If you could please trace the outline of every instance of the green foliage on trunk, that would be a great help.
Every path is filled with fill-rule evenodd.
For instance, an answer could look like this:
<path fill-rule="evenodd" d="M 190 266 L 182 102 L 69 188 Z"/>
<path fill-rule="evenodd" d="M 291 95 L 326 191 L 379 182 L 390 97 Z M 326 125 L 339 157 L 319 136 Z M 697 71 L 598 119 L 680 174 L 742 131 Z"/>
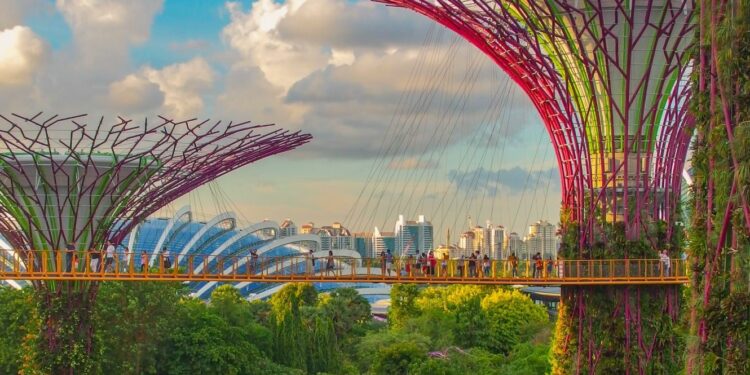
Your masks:
<path fill-rule="evenodd" d="M 34 368 L 36 349 L 34 345 L 35 338 L 39 331 L 39 324 L 34 307 L 34 297 L 32 289 L 17 290 L 12 288 L 2 287 L 0 291 L 0 324 L 3 328 L 3 333 L 0 337 L 0 373 L 7 374 L 16 374 L 22 370 L 26 373 L 35 373 Z"/>
<path fill-rule="evenodd" d="M 640 286 L 614 287 L 563 287 L 551 358 L 553 374 L 570 374 L 582 369 L 593 369 L 597 374 L 620 373 L 627 370 L 632 373 L 677 373 L 682 369 L 683 334 L 678 317 L 679 311 L 680 287 Z M 633 259 L 658 258 L 658 250 L 667 249 L 673 258 L 680 255 L 684 237 L 681 228 L 674 226 L 671 237 L 667 236 L 668 223 L 656 221 L 644 227 L 638 239 L 631 239 L 626 236 L 626 229 L 623 223 L 598 223 L 595 231 L 586 242 L 589 246 L 581 249 L 578 223 L 563 222 L 563 241 L 560 248 L 562 259 L 622 259 L 626 257 Z"/>
<path fill-rule="evenodd" d="M 693 156 L 692 220 L 688 250 L 692 272 L 689 314 L 690 333 L 686 364 L 689 374 L 750 374 L 750 239 L 743 205 L 750 200 L 750 79 L 750 4 L 746 1 L 702 1 L 697 3 L 701 13 L 696 30 L 699 45 L 694 54 L 696 63 L 692 79 L 693 95 L 690 109 L 696 124 L 696 138 Z"/>

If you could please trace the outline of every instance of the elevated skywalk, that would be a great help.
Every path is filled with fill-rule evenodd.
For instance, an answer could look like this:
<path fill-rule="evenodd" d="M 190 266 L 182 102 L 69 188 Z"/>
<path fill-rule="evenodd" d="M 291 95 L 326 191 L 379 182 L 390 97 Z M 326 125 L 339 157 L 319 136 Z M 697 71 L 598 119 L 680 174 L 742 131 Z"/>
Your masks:
<path fill-rule="evenodd" d="M 141 272 L 137 254 L 116 254 L 106 269 L 101 267 L 108 262 L 91 261 L 98 255 L 87 252 L 11 251 L 1 250 L 4 266 L 0 272 L 0 280 L 80 280 L 103 281 L 183 281 L 252 282 L 282 283 L 287 282 L 327 282 L 444 284 L 531 285 L 661 285 L 689 283 L 686 262 L 679 259 L 669 260 L 669 268 L 658 259 L 567 260 L 553 263 L 550 268 L 546 263 L 539 273 L 533 271 L 532 262 L 519 260 L 515 268 L 506 260 L 480 261 L 472 264 L 472 260 L 447 260 L 445 267 L 439 260 L 433 269 L 428 266 L 424 269 L 397 259 L 390 266 L 379 259 L 364 259 L 340 256 L 333 258 L 333 269 L 326 269 L 327 258 L 316 258 L 319 267 L 314 267 L 309 256 L 273 257 L 202 255 L 184 255 L 185 259 L 170 259 L 170 263 L 187 265 L 183 267 L 166 268 L 164 259 L 159 259 L 157 265 Z"/>

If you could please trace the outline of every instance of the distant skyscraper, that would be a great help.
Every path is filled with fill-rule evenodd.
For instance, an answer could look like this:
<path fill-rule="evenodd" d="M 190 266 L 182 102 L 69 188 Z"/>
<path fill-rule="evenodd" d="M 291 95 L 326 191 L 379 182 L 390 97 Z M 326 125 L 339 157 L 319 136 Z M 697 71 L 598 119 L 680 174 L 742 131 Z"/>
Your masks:
<path fill-rule="evenodd" d="M 316 228 L 313 223 L 310 223 L 303 225 L 300 232 L 303 234 L 315 234 L 319 236 L 321 241 L 320 251 L 326 252 L 330 250 L 346 249 L 351 250 L 355 250 L 354 238 L 349 230 L 341 225 L 339 222 L 334 222 L 333 225 Z"/>
<path fill-rule="evenodd" d="M 359 253 L 361 257 L 366 258 L 373 258 L 377 256 L 374 250 L 373 245 L 373 233 L 367 232 L 358 232 L 353 234 L 354 240 L 354 244 L 355 250 Z"/>
<path fill-rule="evenodd" d="M 396 238 L 393 232 L 381 232 L 376 226 L 372 235 L 372 251 L 374 252 L 374 256 L 377 257 L 382 253 L 390 249 L 393 252 L 396 246 Z"/>
<path fill-rule="evenodd" d="M 476 250 L 474 246 L 475 242 L 476 233 L 473 231 L 468 231 L 463 233 L 459 239 L 459 247 L 462 251 L 462 255 L 468 256 Z"/>
<path fill-rule="evenodd" d="M 524 242 L 519 235 L 515 232 L 511 232 L 508 236 L 508 241 L 507 252 L 508 256 L 511 254 L 515 254 L 515 256 L 519 258 L 523 258 L 526 256 Z"/>
<path fill-rule="evenodd" d="M 470 230 L 474 233 L 473 248 L 475 251 L 478 250 L 484 255 L 487 251 L 487 245 L 486 247 L 487 241 L 488 236 L 486 236 L 485 229 L 480 226 L 476 226 Z"/>
<path fill-rule="evenodd" d="M 544 220 L 541 220 L 529 226 L 529 234 L 527 244 L 529 252 L 533 255 L 539 252 L 545 259 L 550 257 L 554 259 L 557 257 L 557 226 Z"/>
<path fill-rule="evenodd" d="M 416 254 L 433 250 L 433 227 L 431 222 L 426 221 L 424 215 L 419 215 L 418 221 L 405 220 L 403 215 L 399 215 L 399 218 L 396 224 L 394 232 L 396 240 L 396 245 L 395 254 L 401 255 Z"/>
<path fill-rule="evenodd" d="M 494 259 L 506 259 L 508 255 L 503 252 L 505 246 L 505 229 L 502 225 L 493 226 L 490 221 L 487 221 L 487 228 L 485 228 L 485 245 L 486 253 Z"/>

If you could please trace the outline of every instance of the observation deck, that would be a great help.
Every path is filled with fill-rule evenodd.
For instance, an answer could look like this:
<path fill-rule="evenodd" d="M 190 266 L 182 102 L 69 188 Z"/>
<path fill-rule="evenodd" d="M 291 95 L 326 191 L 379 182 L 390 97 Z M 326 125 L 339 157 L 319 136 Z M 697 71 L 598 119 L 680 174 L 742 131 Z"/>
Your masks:
<path fill-rule="evenodd" d="M 253 258 L 249 256 L 227 256 L 199 255 L 171 256 L 170 262 L 180 267 L 165 267 L 165 257 L 159 257 L 157 265 L 140 271 L 140 255 L 119 253 L 108 263 L 103 255 L 97 260 L 95 253 L 85 252 L 66 253 L 66 252 L 0 250 L 5 267 L 0 271 L 0 279 L 13 280 L 78 280 L 101 281 L 196 281 L 281 283 L 286 282 L 325 282 L 449 284 L 508 285 L 675 285 L 689 283 L 687 262 L 679 259 L 670 260 L 668 268 L 658 259 L 565 260 L 553 263 L 550 273 L 546 264 L 539 274 L 533 273 L 532 262 L 520 260 L 514 273 L 512 264 L 506 260 L 490 260 L 487 265 L 481 261 L 473 267 L 470 260 L 448 260 L 444 267 L 439 259 L 434 269 L 407 265 L 407 259 L 395 259 L 390 268 L 379 258 L 333 257 L 334 269 L 325 269 L 329 259 L 305 256 Z"/>

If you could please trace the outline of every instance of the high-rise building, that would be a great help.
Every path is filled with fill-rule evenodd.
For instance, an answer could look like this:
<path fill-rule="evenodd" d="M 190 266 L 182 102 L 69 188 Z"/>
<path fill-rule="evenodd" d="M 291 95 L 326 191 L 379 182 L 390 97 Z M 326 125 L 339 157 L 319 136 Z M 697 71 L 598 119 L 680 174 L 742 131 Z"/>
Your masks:
<path fill-rule="evenodd" d="M 316 232 L 321 238 L 321 247 L 326 251 L 330 250 L 345 249 L 354 250 L 354 239 L 350 231 L 338 222 L 335 222 L 331 225 L 318 228 Z M 330 248 L 325 248 L 323 244 L 326 241 L 330 243 Z"/>
<path fill-rule="evenodd" d="M 520 259 L 522 259 L 526 256 L 525 251 L 525 245 L 523 239 L 515 232 L 511 232 L 508 236 L 507 246 L 507 250 L 506 254 L 513 254 Z"/>
<path fill-rule="evenodd" d="M 353 234 L 354 240 L 354 246 L 355 250 L 359 253 L 362 258 L 373 258 L 378 255 L 374 252 L 373 243 L 373 233 L 369 232 L 357 232 Z"/>
<path fill-rule="evenodd" d="M 485 234 L 485 229 L 480 226 L 474 226 L 471 230 L 474 234 L 473 245 L 474 251 L 479 250 L 483 254 L 487 252 L 487 245 L 486 247 L 488 237 L 486 232 Z"/>
<path fill-rule="evenodd" d="M 396 235 L 392 232 L 381 232 L 376 226 L 372 235 L 372 250 L 374 253 L 375 258 L 381 255 L 380 254 L 389 250 L 393 252 L 396 246 Z"/>
<path fill-rule="evenodd" d="M 287 237 L 296 235 L 298 231 L 298 229 L 296 225 L 293 221 L 288 218 L 281 223 L 279 237 Z"/>
<path fill-rule="evenodd" d="M 508 254 L 503 253 L 505 246 L 505 229 L 502 225 L 493 226 L 490 221 L 487 221 L 487 226 L 485 229 L 485 250 L 488 255 L 494 259 L 507 259 Z"/>
<path fill-rule="evenodd" d="M 395 226 L 394 232 L 396 240 L 396 246 L 394 254 L 399 255 L 418 254 L 422 252 L 428 252 L 433 250 L 433 227 L 431 222 L 425 220 L 424 215 L 419 215 L 417 221 L 405 220 L 403 215 L 399 215 L 399 218 Z"/>
<path fill-rule="evenodd" d="M 475 239 L 476 233 L 473 231 L 465 231 L 459 239 L 459 248 L 464 256 L 468 256 L 476 250 L 475 246 Z"/>
<path fill-rule="evenodd" d="M 555 259 L 557 256 L 557 226 L 544 220 L 541 220 L 529 226 L 529 234 L 527 244 L 529 247 L 528 252 L 532 254 L 540 253 L 542 257 L 546 259 L 549 258 Z"/>

